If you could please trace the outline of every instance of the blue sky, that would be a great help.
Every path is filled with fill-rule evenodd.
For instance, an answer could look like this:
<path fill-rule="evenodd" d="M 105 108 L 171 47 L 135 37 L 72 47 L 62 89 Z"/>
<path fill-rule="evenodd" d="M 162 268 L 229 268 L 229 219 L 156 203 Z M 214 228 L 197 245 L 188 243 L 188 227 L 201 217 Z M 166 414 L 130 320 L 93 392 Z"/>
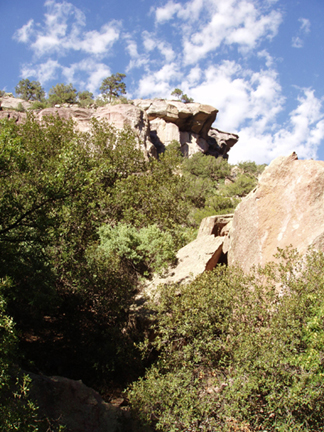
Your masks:
<path fill-rule="evenodd" d="M 46 91 L 58 82 L 71 83 L 79 90 L 89 90 L 98 95 L 102 79 L 114 73 L 126 73 L 127 98 L 168 98 L 176 86 L 198 102 L 210 104 L 220 110 L 214 126 L 222 130 L 238 133 L 241 139 L 230 152 L 230 162 L 253 160 L 259 163 L 268 163 L 276 157 L 296 151 L 300 158 L 324 159 L 324 0 L 161 0 L 154 2 L 147 0 L 29 0 L 0 0 L 1 33 L 0 44 L 1 65 L 0 88 L 12 93 L 20 79 L 39 80 Z"/>

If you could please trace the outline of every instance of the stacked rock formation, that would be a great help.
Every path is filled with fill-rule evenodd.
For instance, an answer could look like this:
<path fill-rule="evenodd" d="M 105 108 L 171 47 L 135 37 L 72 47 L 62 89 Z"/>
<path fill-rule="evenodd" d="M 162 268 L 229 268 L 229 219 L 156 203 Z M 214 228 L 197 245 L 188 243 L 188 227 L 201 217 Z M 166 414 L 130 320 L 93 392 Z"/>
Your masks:
<path fill-rule="evenodd" d="M 35 117 L 42 121 L 44 116 L 57 115 L 66 119 L 71 118 L 75 121 L 76 127 L 79 131 L 89 131 L 91 126 L 91 118 L 103 120 L 119 129 L 129 126 L 136 134 L 139 147 L 143 150 L 145 155 L 157 157 L 171 142 L 176 141 L 180 143 L 182 152 L 185 156 L 189 157 L 195 153 L 200 152 L 217 157 L 221 156 L 227 159 L 229 150 L 238 140 L 238 135 L 220 131 L 212 127 L 217 115 L 218 110 L 212 106 L 195 103 L 183 103 L 178 101 L 158 100 L 146 100 L 138 99 L 126 104 L 107 105 L 103 107 L 93 108 L 83 108 L 73 105 L 66 105 L 35 111 Z M 10 111 L 10 108 L 18 109 L 19 102 L 24 109 L 29 109 L 31 104 L 21 99 L 10 97 L 5 97 L 0 100 L 1 107 L 6 111 L 0 111 L 0 118 L 13 118 L 18 122 L 23 122 L 27 115 L 22 112 Z"/>

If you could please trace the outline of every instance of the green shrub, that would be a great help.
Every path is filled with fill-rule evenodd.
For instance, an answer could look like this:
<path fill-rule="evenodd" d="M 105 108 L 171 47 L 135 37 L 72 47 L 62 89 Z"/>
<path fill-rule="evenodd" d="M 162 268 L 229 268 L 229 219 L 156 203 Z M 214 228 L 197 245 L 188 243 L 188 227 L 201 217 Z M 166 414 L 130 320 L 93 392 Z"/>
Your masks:
<path fill-rule="evenodd" d="M 156 313 L 156 323 L 152 324 L 156 337 L 154 341 L 143 346 L 150 351 L 154 347 L 159 353 L 159 358 L 155 366 L 148 370 L 145 377 L 132 385 L 128 394 L 133 408 L 146 421 L 154 425 L 157 430 L 180 431 L 305 431 L 324 431 L 324 389 L 323 385 L 324 325 L 324 254 L 312 253 L 302 260 L 295 252 L 289 250 L 280 252 L 280 261 L 245 275 L 238 269 L 221 267 L 203 274 L 187 286 L 172 286 L 159 291 L 159 302 L 153 306 Z"/>
<path fill-rule="evenodd" d="M 227 160 L 220 157 L 216 158 L 212 156 L 207 156 L 199 152 L 195 154 L 190 158 L 183 161 L 182 167 L 182 171 L 189 174 L 203 178 L 209 178 L 213 180 L 218 180 L 224 178 L 230 174 L 231 166 L 229 165 Z"/>
<path fill-rule="evenodd" d="M 95 101 L 95 105 L 99 106 L 97 107 L 102 107 L 106 105 L 108 103 L 106 102 L 102 99 L 98 97 Z"/>
<path fill-rule="evenodd" d="M 42 101 L 34 101 L 32 104 L 31 109 L 33 110 L 44 109 L 50 106 L 51 106 L 48 101 L 44 100 Z"/>
<path fill-rule="evenodd" d="M 38 431 L 37 420 L 37 407 L 27 398 L 29 389 L 29 385 L 30 379 L 26 376 L 18 377 L 18 370 L 13 363 L 17 353 L 16 351 L 17 339 L 15 332 L 13 320 L 6 314 L 6 304 L 1 293 L 4 288 L 10 288 L 11 283 L 9 279 L 0 279 L 0 431 L 4 432 L 18 430 L 23 432 Z"/>
<path fill-rule="evenodd" d="M 239 162 L 237 165 L 237 166 L 243 174 L 246 174 L 252 176 L 256 176 L 256 177 L 263 172 L 263 171 L 267 165 L 266 164 L 258 165 L 253 161 L 245 161 L 243 162 Z"/>
<path fill-rule="evenodd" d="M 235 182 L 227 185 L 222 188 L 222 193 L 224 196 L 233 197 L 243 197 L 245 196 L 254 189 L 257 184 L 257 179 L 248 175 L 242 174 L 235 181 Z"/>
<path fill-rule="evenodd" d="M 135 148 L 134 134 L 127 130 L 116 134 L 114 129 L 94 121 L 91 134 L 82 134 L 75 131 L 73 123 L 56 117 L 45 118 L 40 124 L 29 114 L 26 122 L 18 125 L 14 121 L 2 120 L 0 124 L 0 240 L 1 244 L 0 263 L 0 278 L 10 277 L 12 284 L 3 288 L 3 293 L 8 305 L 8 313 L 13 317 L 21 336 L 20 345 L 25 352 L 24 368 L 29 370 L 37 368 L 48 374 L 62 374 L 71 378 L 82 377 L 88 383 L 104 381 L 103 375 L 110 378 L 117 375 L 131 356 L 123 355 L 132 352 L 133 342 L 125 331 L 128 324 L 130 304 L 136 292 L 136 281 L 116 259 L 103 260 L 99 257 L 91 257 L 90 249 L 98 239 L 98 228 L 109 220 L 113 221 L 111 209 L 107 202 L 117 181 L 147 168 L 142 152 Z M 25 343 L 26 334 L 33 334 L 35 343 Z M 93 344 L 101 347 L 89 351 L 88 347 Z M 60 358 L 59 362 L 53 366 L 53 358 Z M 39 340 L 47 341 L 39 346 Z"/>
<path fill-rule="evenodd" d="M 20 101 L 17 107 L 17 111 L 20 112 L 25 112 L 26 111 L 21 102 Z"/>
<path fill-rule="evenodd" d="M 224 196 L 218 194 L 214 194 L 216 195 L 211 196 L 206 200 L 206 204 L 204 208 L 198 209 L 192 212 L 192 216 L 197 225 L 200 225 L 201 221 L 205 218 L 211 216 L 219 214 L 228 214 L 233 213 L 235 209 L 239 202 L 239 200 L 235 198 L 224 197 Z"/>
<path fill-rule="evenodd" d="M 81 107 L 87 107 L 93 104 L 94 104 L 94 97 L 92 93 L 88 91 L 78 92 L 78 102 Z"/>
<path fill-rule="evenodd" d="M 130 225 L 119 223 L 115 226 L 105 225 L 99 229 L 100 244 L 99 251 L 105 255 L 117 254 L 120 258 L 125 259 L 131 262 L 133 266 L 141 272 L 146 274 L 160 271 L 171 263 L 175 262 L 176 258 L 175 254 L 176 248 L 171 233 L 161 231 L 157 225 L 152 225 L 138 229 Z"/>

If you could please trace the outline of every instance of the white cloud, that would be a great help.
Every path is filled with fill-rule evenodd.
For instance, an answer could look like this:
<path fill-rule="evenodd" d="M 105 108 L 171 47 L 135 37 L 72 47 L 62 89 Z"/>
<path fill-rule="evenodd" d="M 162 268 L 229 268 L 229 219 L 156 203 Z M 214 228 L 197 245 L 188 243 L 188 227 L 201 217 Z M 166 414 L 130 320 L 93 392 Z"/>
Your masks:
<path fill-rule="evenodd" d="M 298 20 L 300 23 L 300 28 L 297 36 L 292 37 L 292 47 L 297 48 L 301 48 L 305 45 L 304 44 L 303 36 L 308 35 L 306 34 L 310 33 L 310 28 L 311 24 L 309 20 L 305 18 L 299 18 Z"/>
<path fill-rule="evenodd" d="M 172 1 L 169 1 L 164 7 L 160 7 L 156 9 L 155 13 L 156 19 L 157 24 L 163 23 L 172 19 L 175 14 L 181 9 L 181 5 Z"/>
<path fill-rule="evenodd" d="M 78 49 L 77 47 L 82 50 L 90 54 L 103 54 L 109 51 L 113 44 L 119 39 L 120 33 L 120 25 L 117 21 L 113 21 L 112 23 L 106 24 L 101 28 L 100 32 L 94 31 L 86 32 L 83 40 L 73 49 Z"/>
<path fill-rule="evenodd" d="M 63 67 L 62 72 L 65 77 L 67 82 L 72 82 L 76 85 L 80 85 L 81 89 L 86 89 L 95 94 L 98 93 L 98 90 L 103 80 L 107 77 L 111 75 L 111 71 L 108 66 L 93 59 L 88 58 L 73 64 L 68 67 Z"/>
<path fill-rule="evenodd" d="M 34 30 L 33 29 L 34 22 L 31 18 L 31 20 L 29 20 L 27 24 L 26 24 L 21 28 L 15 32 L 13 38 L 17 40 L 18 42 L 27 43 Z"/>
<path fill-rule="evenodd" d="M 149 61 L 146 55 L 140 54 L 139 55 L 138 48 L 136 41 L 128 34 L 124 35 L 125 36 L 123 37 L 126 42 L 126 50 L 130 56 L 130 60 L 128 66 L 126 67 L 126 71 L 127 73 L 133 69 L 136 68 L 140 68 L 146 65 Z"/>
<path fill-rule="evenodd" d="M 21 76 L 25 78 L 32 76 L 34 77 L 43 84 L 55 78 L 58 74 L 58 70 L 62 69 L 62 66 L 55 60 L 49 60 L 43 64 L 33 65 L 35 66 L 28 65 L 24 65 L 22 69 Z"/>
<path fill-rule="evenodd" d="M 298 36 L 292 38 L 292 47 L 297 48 L 302 48 L 304 45 L 304 41 Z"/>
<path fill-rule="evenodd" d="M 262 14 L 260 10 L 256 8 L 254 2 L 250 0 L 220 0 L 212 2 L 213 6 L 210 11 L 210 19 L 208 23 L 204 23 L 198 31 L 192 32 L 188 32 L 184 36 L 184 60 L 185 64 L 192 64 L 207 56 L 211 52 L 219 48 L 222 44 L 230 46 L 235 45 L 241 50 L 245 51 L 254 49 L 261 40 L 265 38 L 272 38 L 277 34 L 278 28 L 282 20 L 282 16 L 280 12 L 273 10 L 268 14 Z"/>
<path fill-rule="evenodd" d="M 259 52 L 258 51 L 257 56 L 260 58 L 264 58 L 266 62 L 265 63 L 268 68 L 270 68 L 272 67 L 274 62 L 272 57 L 268 52 L 267 50 L 263 50 Z"/>
<path fill-rule="evenodd" d="M 310 32 L 310 28 L 311 24 L 309 19 L 303 18 L 299 18 L 299 20 L 298 20 L 301 24 L 300 28 L 305 34 L 306 32 L 306 34 Z"/>
<path fill-rule="evenodd" d="M 173 81 L 180 79 L 182 75 L 177 64 L 172 63 L 164 65 L 160 70 L 155 72 L 151 72 L 147 74 L 140 80 L 137 92 L 136 93 L 138 97 L 156 97 L 167 98 L 170 94 L 174 87 Z"/>
<path fill-rule="evenodd" d="M 153 35 L 147 31 L 143 31 L 142 33 L 143 43 L 145 50 L 149 52 L 156 48 L 156 41 Z"/>
<path fill-rule="evenodd" d="M 70 3 L 65 1 L 58 3 L 53 0 L 49 0 L 44 3 L 47 10 L 43 23 L 34 25 L 33 20 L 30 21 L 15 33 L 15 38 L 20 42 L 26 43 L 30 41 L 30 47 L 38 57 L 54 54 L 63 55 L 70 51 L 79 51 L 94 55 L 104 55 L 108 53 L 112 46 L 120 38 L 120 23 L 114 20 L 102 26 L 98 32 L 96 30 L 84 32 L 83 29 L 85 25 L 85 16 L 82 11 Z"/>
<path fill-rule="evenodd" d="M 241 160 L 253 160 L 259 163 L 267 163 L 278 156 L 287 155 L 295 151 L 300 158 L 316 158 L 318 148 L 324 138 L 324 122 L 322 108 L 322 101 L 316 98 L 312 89 L 304 89 L 303 96 L 298 98 L 298 107 L 290 113 L 288 123 L 272 134 L 268 133 L 264 130 L 259 131 L 254 129 L 254 125 L 243 128 L 238 131 L 240 138 L 239 142 L 231 149 L 229 159 L 231 163 L 235 163 Z"/>
<path fill-rule="evenodd" d="M 161 40 L 156 37 L 151 33 L 144 31 L 142 34 L 143 41 L 143 45 L 146 52 L 148 53 L 156 49 L 164 56 L 165 61 L 169 62 L 173 61 L 175 57 L 175 53 L 172 47 L 168 42 Z"/>

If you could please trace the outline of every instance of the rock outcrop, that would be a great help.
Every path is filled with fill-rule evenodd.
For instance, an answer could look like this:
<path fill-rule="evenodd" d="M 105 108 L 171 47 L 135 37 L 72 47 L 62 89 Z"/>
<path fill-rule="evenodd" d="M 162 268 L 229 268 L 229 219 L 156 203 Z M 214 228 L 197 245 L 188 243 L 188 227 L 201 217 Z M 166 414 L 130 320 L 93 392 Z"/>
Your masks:
<path fill-rule="evenodd" d="M 32 103 L 29 102 L 22 99 L 11 96 L 4 95 L 0 100 L 0 107 L 3 109 L 18 109 L 21 107 L 26 110 L 31 108 L 32 104 Z"/>
<path fill-rule="evenodd" d="M 156 277 L 148 283 L 144 290 L 145 294 L 151 297 L 158 285 L 167 285 L 173 283 L 180 283 L 178 284 L 188 283 L 200 274 L 206 271 L 211 270 L 219 263 L 223 264 L 227 262 L 225 248 L 227 248 L 227 239 L 228 231 L 227 227 L 230 226 L 233 216 L 232 214 L 207 217 L 203 219 L 196 239 L 179 250 L 177 254 L 177 267 L 170 267 L 164 277 Z"/>
<path fill-rule="evenodd" d="M 221 156 L 227 159 L 229 150 L 238 142 L 239 136 L 236 134 L 225 132 L 215 128 L 211 128 L 208 133 L 207 141 L 209 146 L 208 150 L 208 154 L 216 157 Z"/>
<path fill-rule="evenodd" d="M 324 161 L 298 160 L 297 155 L 294 153 L 287 157 L 280 157 L 274 160 L 265 170 L 261 176 L 257 187 L 246 197 L 241 202 L 235 212 L 229 236 L 230 247 L 228 253 L 228 265 L 240 265 L 245 272 L 250 270 L 253 265 L 262 265 L 274 260 L 273 255 L 277 252 L 277 248 L 284 248 L 291 245 L 302 254 L 307 252 L 308 246 L 324 251 Z"/>
<path fill-rule="evenodd" d="M 35 111 L 36 117 L 40 120 L 49 115 L 58 115 L 64 119 L 72 118 L 76 125 L 77 130 L 84 132 L 89 131 L 92 118 L 105 121 L 118 129 L 128 126 L 134 130 L 137 137 L 139 147 L 143 150 L 145 155 L 157 157 L 159 153 L 163 152 L 168 145 L 175 141 L 180 143 L 182 153 L 188 157 L 196 153 L 200 152 L 217 157 L 221 156 L 227 158 L 228 151 L 239 140 L 237 135 L 219 131 L 211 127 L 216 118 L 218 110 L 212 106 L 196 103 L 185 103 L 160 99 L 156 100 L 147 100 L 137 99 L 128 104 L 107 105 L 103 107 L 93 108 L 82 108 L 75 105 L 68 106 L 66 105 Z M 26 114 L 7 110 L 11 108 L 17 109 L 20 102 L 25 110 L 30 108 L 31 104 L 20 99 L 9 97 L 3 97 L 0 101 L 5 111 L 0 112 L 0 118 L 7 117 L 14 118 L 20 122 L 26 118 Z"/>
<path fill-rule="evenodd" d="M 138 430 L 132 420 L 128 412 L 124 411 L 120 407 L 104 401 L 96 391 L 88 387 L 80 381 L 77 381 L 62 377 L 55 376 L 51 377 L 28 373 L 32 380 L 30 396 L 36 400 L 40 410 L 40 414 L 53 420 L 66 427 L 66 432 L 118 432 L 122 430 Z"/>
<path fill-rule="evenodd" d="M 183 103 L 183 102 L 159 99 L 155 100 L 133 100 L 134 104 L 144 110 L 147 114 L 150 121 L 159 117 L 169 123 L 173 123 L 178 126 L 180 131 L 190 131 L 199 135 L 203 138 L 207 139 L 207 135 L 209 130 L 216 118 L 218 110 L 210 105 L 205 105 L 197 103 Z"/>
<path fill-rule="evenodd" d="M 233 214 L 226 214 L 224 215 L 217 215 L 204 218 L 201 222 L 199 230 L 196 238 L 203 236 L 209 235 L 218 236 L 225 236 L 229 232 L 225 229 L 232 220 L 233 218 Z"/>
<path fill-rule="evenodd" d="M 226 158 L 229 150 L 238 140 L 238 135 L 220 131 L 211 127 L 216 119 L 218 110 L 212 106 L 195 103 L 183 103 L 178 101 L 157 99 L 158 100 L 145 100 L 139 99 L 132 102 L 146 112 L 150 123 L 150 137 L 158 152 L 162 152 L 173 140 L 179 141 L 181 145 L 181 150 L 184 155 L 188 157 L 198 152 L 202 152 L 216 157 L 221 156 Z"/>
<path fill-rule="evenodd" d="M 26 113 L 22 112 L 12 111 L 0 111 L 0 120 L 2 119 L 6 119 L 15 120 L 15 122 L 19 124 L 23 123 L 26 119 Z"/>

